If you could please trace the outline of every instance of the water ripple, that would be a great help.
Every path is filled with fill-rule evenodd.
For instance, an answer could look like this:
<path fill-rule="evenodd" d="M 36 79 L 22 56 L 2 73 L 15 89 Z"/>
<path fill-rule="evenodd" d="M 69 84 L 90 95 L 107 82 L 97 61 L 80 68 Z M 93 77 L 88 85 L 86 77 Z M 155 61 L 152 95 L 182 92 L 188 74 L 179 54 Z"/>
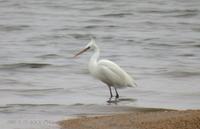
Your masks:
<path fill-rule="evenodd" d="M 0 31 L 3 32 L 8 32 L 19 31 L 23 30 L 30 29 L 30 26 L 28 25 L 0 25 Z"/>
<path fill-rule="evenodd" d="M 48 66 L 52 65 L 51 64 L 41 63 L 16 63 L 14 64 L 6 64 L 0 65 L 0 69 L 11 69 L 26 68 L 42 68 Z"/>
<path fill-rule="evenodd" d="M 133 15 L 133 13 L 111 13 L 107 14 L 104 14 L 100 16 L 107 17 L 123 17 L 131 15 Z"/>
<path fill-rule="evenodd" d="M 194 70 L 176 70 L 167 72 L 163 73 L 166 74 L 168 76 L 176 77 L 176 78 L 191 77 L 196 76 L 200 76 L 200 71 Z"/>

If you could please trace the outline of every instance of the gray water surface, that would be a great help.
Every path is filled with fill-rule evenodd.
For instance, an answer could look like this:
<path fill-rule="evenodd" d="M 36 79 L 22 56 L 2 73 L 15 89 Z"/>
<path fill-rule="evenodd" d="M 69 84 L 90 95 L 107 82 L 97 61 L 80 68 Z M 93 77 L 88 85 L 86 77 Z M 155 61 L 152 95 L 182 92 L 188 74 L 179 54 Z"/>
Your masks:
<path fill-rule="evenodd" d="M 127 107 L 148 107 L 178 109 L 195 109 L 200 108 L 200 0 L 98 0 L 25 0 L 1 0 L 0 3 L 0 122 L 1 127 L 5 129 L 16 128 L 24 129 L 29 128 L 34 129 L 41 125 L 46 127 L 46 125 L 55 128 L 54 122 L 62 119 L 68 117 L 83 115 L 97 115 L 127 111 Z M 115 104 L 107 104 L 107 100 L 109 96 L 108 88 L 104 84 L 90 76 L 87 69 L 87 64 L 92 53 L 88 52 L 76 59 L 71 58 L 76 52 L 87 44 L 90 36 L 95 37 L 97 43 L 101 49 L 101 58 L 110 59 L 118 64 L 132 75 L 135 79 L 139 87 L 123 89 L 119 91 L 122 100 Z"/>

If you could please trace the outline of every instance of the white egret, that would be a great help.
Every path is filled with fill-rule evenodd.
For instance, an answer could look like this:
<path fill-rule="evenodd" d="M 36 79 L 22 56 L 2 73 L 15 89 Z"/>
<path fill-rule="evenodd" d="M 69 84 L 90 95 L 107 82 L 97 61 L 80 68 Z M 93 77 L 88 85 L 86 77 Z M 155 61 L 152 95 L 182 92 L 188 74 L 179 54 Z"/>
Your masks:
<path fill-rule="evenodd" d="M 107 84 L 108 87 L 110 92 L 110 100 L 113 96 L 112 91 L 111 87 L 115 88 L 116 96 L 114 97 L 119 98 L 119 95 L 117 89 L 120 88 L 131 87 L 135 87 L 136 85 L 136 84 L 131 76 L 120 67 L 118 65 L 111 61 L 103 59 L 102 60 L 98 60 L 100 54 L 100 50 L 98 46 L 96 44 L 94 39 L 90 39 L 92 40 L 86 45 L 84 49 L 83 49 L 73 57 L 76 57 L 85 52 L 90 49 L 90 50 L 94 51 L 94 53 L 91 58 L 88 66 L 90 74 L 96 78 Z"/>

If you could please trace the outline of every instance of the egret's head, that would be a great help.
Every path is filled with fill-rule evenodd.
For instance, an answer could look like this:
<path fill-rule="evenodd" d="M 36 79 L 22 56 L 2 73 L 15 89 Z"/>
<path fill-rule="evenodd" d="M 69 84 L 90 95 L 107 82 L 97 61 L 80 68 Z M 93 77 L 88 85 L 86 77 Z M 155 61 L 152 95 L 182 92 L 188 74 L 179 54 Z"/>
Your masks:
<path fill-rule="evenodd" d="M 91 40 L 84 48 L 85 49 L 83 49 L 74 56 L 75 57 L 76 57 L 81 54 L 89 50 L 96 50 L 94 49 L 98 48 L 96 44 L 95 45 L 95 41 L 92 37 Z"/>

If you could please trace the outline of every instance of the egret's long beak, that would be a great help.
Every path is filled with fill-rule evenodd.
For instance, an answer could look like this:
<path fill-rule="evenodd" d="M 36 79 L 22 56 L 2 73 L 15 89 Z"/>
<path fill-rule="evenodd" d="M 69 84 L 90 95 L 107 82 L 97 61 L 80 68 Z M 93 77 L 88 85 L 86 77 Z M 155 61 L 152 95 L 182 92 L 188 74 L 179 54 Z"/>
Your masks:
<path fill-rule="evenodd" d="M 74 58 L 81 54 L 85 52 L 89 49 L 91 48 L 89 47 L 86 48 L 82 50 L 76 54 L 75 53 Z"/>

